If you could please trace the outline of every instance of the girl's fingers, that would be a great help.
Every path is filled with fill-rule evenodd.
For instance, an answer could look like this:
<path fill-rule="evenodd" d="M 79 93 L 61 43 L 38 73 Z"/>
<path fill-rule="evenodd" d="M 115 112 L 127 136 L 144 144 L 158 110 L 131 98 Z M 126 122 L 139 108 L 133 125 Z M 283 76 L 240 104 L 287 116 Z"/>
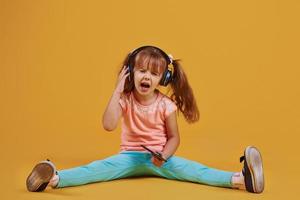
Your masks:
<path fill-rule="evenodd" d="M 126 73 L 127 69 L 127 66 L 123 66 L 122 70 L 119 75 L 118 78 L 116 85 L 116 87 L 119 91 L 120 88 L 121 92 L 123 92 L 126 78 L 130 75 L 130 73 Z"/>
<path fill-rule="evenodd" d="M 120 78 L 119 84 L 123 85 L 122 88 L 124 88 L 125 81 L 129 74 L 124 75 L 121 79 Z"/>
<path fill-rule="evenodd" d="M 164 162 L 159 160 L 155 157 L 152 157 L 151 160 L 154 165 L 158 167 L 161 167 L 163 163 Z"/>
<path fill-rule="evenodd" d="M 124 75 L 121 77 L 121 81 L 122 80 L 126 79 L 129 75 L 129 73 Z"/>
<path fill-rule="evenodd" d="M 127 66 L 126 65 L 124 66 L 122 71 L 125 72 L 127 71 Z"/>
<path fill-rule="evenodd" d="M 118 81 L 122 80 L 125 74 L 126 70 L 125 71 L 126 67 L 125 65 L 119 75 L 118 79 L 120 80 Z"/>
<path fill-rule="evenodd" d="M 124 76 L 124 73 L 125 75 L 128 70 L 126 69 L 128 69 L 127 66 L 124 66 L 120 74 L 122 76 L 120 77 Z"/>
<path fill-rule="evenodd" d="M 124 65 L 120 73 L 120 77 L 123 73 L 124 75 L 125 67 Z"/>
<path fill-rule="evenodd" d="M 127 73 L 127 75 L 126 73 L 124 77 L 127 78 L 130 74 L 131 73 Z"/>

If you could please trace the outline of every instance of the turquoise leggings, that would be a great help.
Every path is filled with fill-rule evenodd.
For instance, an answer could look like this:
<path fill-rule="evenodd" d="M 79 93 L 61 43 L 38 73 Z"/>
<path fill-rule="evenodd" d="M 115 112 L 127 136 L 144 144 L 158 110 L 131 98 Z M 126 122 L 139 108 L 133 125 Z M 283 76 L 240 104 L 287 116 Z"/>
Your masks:
<path fill-rule="evenodd" d="M 132 151 L 124 151 L 105 159 L 94 161 L 86 165 L 69 169 L 58 171 L 59 181 L 57 188 L 72 186 L 76 186 L 96 182 L 107 181 L 129 177 L 142 176 L 156 176 L 175 180 L 186 181 L 222 187 L 232 187 L 231 178 L 234 173 L 210 168 L 199 163 L 176 156 L 172 156 L 160 167 L 156 167 L 151 161 L 152 154 L 146 152 Z"/>

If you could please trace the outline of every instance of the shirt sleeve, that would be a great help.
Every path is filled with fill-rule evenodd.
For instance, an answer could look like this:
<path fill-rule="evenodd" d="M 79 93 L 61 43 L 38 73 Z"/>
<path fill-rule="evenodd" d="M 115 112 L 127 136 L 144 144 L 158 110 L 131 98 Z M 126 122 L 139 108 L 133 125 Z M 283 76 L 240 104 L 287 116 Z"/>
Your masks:
<path fill-rule="evenodd" d="M 165 118 L 166 118 L 171 114 L 177 110 L 177 106 L 176 105 L 172 100 L 169 99 L 165 101 Z"/>

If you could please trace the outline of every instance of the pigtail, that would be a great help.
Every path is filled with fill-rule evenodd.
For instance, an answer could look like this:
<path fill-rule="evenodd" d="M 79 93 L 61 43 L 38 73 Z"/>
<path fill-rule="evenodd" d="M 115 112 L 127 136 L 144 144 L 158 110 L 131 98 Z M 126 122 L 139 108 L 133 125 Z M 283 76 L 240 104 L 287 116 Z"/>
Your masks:
<path fill-rule="evenodd" d="M 173 74 L 173 79 L 171 83 L 171 87 L 173 91 L 173 93 L 170 98 L 175 102 L 179 110 L 181 111 L 185 118 L 187 122 L 192 123 L 193 123 L 199 120 L 200 115 L 192 89 L 189 84 L 187 78 L 187 77 L 179 63 L 180 60 L 173 60 L 174 73 Z"/>

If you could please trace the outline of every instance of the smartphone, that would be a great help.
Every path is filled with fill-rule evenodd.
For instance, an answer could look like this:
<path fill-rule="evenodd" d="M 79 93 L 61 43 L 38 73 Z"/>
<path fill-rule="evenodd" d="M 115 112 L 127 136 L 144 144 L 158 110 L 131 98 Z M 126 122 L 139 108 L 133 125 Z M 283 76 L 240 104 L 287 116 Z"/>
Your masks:
<path fill-rule="evenodd" d="M 161 154 L 158 152 L 154 152 L 145 146 L 143 145 L 141 145 L 143 148 L 150 152 L 153 156 L 162 161 L 168 162 L 167 161 L 167 160 L 163 158 Z"/>

